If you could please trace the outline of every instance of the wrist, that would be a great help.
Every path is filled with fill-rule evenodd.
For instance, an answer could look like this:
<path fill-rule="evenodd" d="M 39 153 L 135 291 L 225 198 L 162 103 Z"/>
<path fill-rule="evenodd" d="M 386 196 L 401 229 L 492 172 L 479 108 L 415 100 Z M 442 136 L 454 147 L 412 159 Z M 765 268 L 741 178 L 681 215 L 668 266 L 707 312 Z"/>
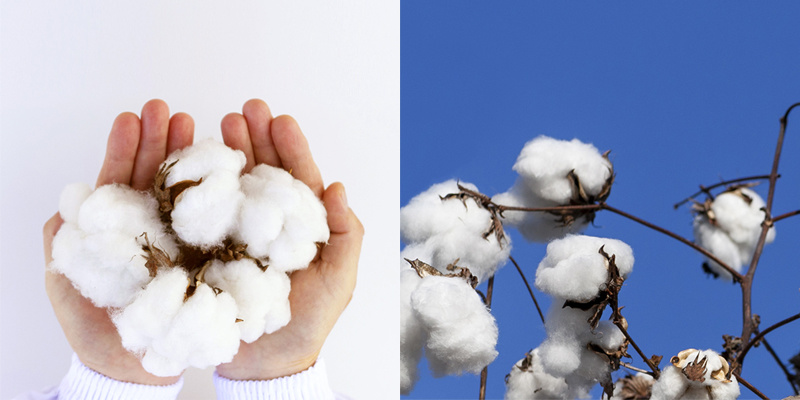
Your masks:
<path fill-rule="evenodd" d="M 132 357 L 120 357 L 100 362 L 78 356 L 80 362 L 86 367 L 106 377 L 122 382 L 155 386 L 166 386 L 175 384 L 181 379 L 181 375 L 168 377 L 162 377 L 151 374 L 144 370 L 139 360 Z"/>
<path fill-rule="evenodd" d="M 268 380 L 290 376 L 307 370 L 316 364 L 319 352 L 310 355 L 289 360 L 278 360 L 267 357 L 259 359 L 240 352 L 234 358 L 232 362 L 217 366 L 216 371 L 219 376 L 231 380 Z"/>

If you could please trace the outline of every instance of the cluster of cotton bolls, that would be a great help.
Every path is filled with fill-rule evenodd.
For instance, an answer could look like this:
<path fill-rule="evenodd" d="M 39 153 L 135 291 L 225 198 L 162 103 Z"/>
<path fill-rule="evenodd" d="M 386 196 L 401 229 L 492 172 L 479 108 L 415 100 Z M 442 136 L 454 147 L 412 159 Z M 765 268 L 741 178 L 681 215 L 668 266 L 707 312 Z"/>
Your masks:
<path fill-rule="evenodd" d="M 589 204 L 607 199 L 614 178 L 613 167 L 606 154 L 601 154 L 593 145 L 580 142 L 577 138 L 570 141 L 559 140 L 544 136 L 540 136 L 525 144 L 513 168 L 519 175 L 514 185 L 506 192 L 493 196 L 492 201 L 507 206 L 534 208 Z M 544 242 L 584 230 L 594 218 L 594 212 L 580 211 L 565 212 L 556 215 L 544 212 L 504 211 L 504 221 L 516 227 L 527 240 L 538 242 Z"/>
<path fill-rule="evenodd" d="M 754 252 L 762 230 L 761 225 L 765 218 L 765 214 L 763 210 L 765 203 L 759 195 L 747 187 L 735 187 L 720 194 L 712 201 L 696 206 L 698 213 L 695 217 L 693 225 L 696 243 L 710 252 L 737 272 L 741 272 L 744 265 L 749 264 Z M 731 274 L 714 261 L 708 260 L 706 264 L 713 273 L 727 280 L 731 280 Z M 775 237 L 775 227 L 770 227 L 766 239 L 766 243 L 771 243 Z"/>
<path fill-rule="evenodd" d="M 230 361 L 238 350 L 240 340 L 251 342 L 286 325 L 291 318 L 288 299 L 290 284 L 288 272 L 306 267 L 316 255 L 318 243 L 326 242 L 329 236 L 325 208 L 309 188 L 282 169 L 260 164 L 244 176 L 245 155 L 208 139 L 171 154 L 161 167 L 151 192 L 139 192 L 123 185 L 111 184 L 93 190 L 87 185 L 70 185 L 62 193 L 58 210 L 65 221 L 53 241 L 53 261 L 50 267 L 66 276 L 82 294 L 99 307 L 108 307 L 126 349 L 141 356 L 144 368 L 153 374 L 163 376 L 176 375 L 189 366 L 202 368 Z"/>
<path fill-rule="evenodd" d="M 686 349 L 671 359 L 671 364 L 662 370 L 659 379 L 653 384 L 651 399 L 656 400 L 706 399 L 711 400 L 730 400 L 738 398 L 740 391 L 738 383 L 733 375 L 729 380 L 726 376 L 729 370 L 729 365 L 723 357 L 711 350 L 702 351 L 694 349 Z"/>
<path fill-rule="evenodd" d="M 423 193 L 413 198 L 401 211 L 401 236 L 407 245 L 401 253 L 401 391 L 408 394 L 418 378 L 417 366 L 424 353 L 435 376 L 469 373 L 478 373 L 497 356 L 496 346 L 498 335 L 496 322 L 473 285 L 493 275 L 507 260 L 510 250 L 510 243 L 501 226 L 496 225 L 491 212 L 479 206 L 473 197 L 454 195 L 461 192 L 459 184 L 452 180 L 433 186 Z M 462 183 L 463 188 L 477 193 L 473 185 Z"/>
<path fill-rule="evenodd" d="M 594 329 L 588 322 L 599 305 L 588 306 L 586 310 L 568 305 L 578 303 L 590 305 L 606 288 L 611 275 L 609 269 L 612 255 L 620 277 L 624 279 L 632 270 L 634 259 L 632 249 L 620 240 L 577 235 L 568 235 L 563 238 L 552 241 L 547 247 L 546 255 L 539 265 L 536 274 L 536 288 L 553 297 L 553 304 L 545 320 L 546 338 L 535 351 L 535 363 L 528 375 L 515 373 L 514 368 L 509 376 L 507 398 L 586 398 L 593 386 L 599 383 L 608 383 L 610 370 L 609 355 L 623 353 L 627 345 L 624 335 L 611 321 L 600 321 Z M 515 379 L 524 379 L 531 384 L 526 384 Z"/>

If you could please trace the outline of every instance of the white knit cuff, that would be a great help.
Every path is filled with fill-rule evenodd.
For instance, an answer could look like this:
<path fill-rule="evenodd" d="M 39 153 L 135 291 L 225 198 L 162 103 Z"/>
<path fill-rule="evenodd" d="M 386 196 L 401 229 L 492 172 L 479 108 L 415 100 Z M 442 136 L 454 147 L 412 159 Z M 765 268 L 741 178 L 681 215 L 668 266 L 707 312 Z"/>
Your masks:
<path fill-rule="evenodd" d="M 60 385 L 58 395 L 59 400 L 73 399 L 94 400 L 126 400 L 130 399 L 175 400 L 183 385 L 183 377 L 173 385 L 161 386 L 138 384 L 114 380 L 88 368 L 78 359 L 77 355 L 73 354 L 70 368 Z"/>
<path fill-rule="evenodd" d="M 214 373 L 214 381 L 218 400 L 333 400 L 335 396 L 329 386 L 325 366 L 321 358 L 316 361 L 315 365 L 306 370 L 290 376 L 260 381 L 245 381 L 231 380 Z"/>

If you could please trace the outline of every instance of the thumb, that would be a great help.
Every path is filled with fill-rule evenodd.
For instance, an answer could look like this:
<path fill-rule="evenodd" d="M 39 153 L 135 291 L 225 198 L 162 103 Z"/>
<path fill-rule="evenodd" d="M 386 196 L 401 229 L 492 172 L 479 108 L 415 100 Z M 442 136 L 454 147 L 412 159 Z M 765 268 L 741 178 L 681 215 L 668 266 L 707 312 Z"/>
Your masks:
<path fill-rule="evenodd" d="M 49 265 L 52 260 L 52 242 L 54 237 L 60 228 L 64 221 L 61 218 L 59 213 L 55 213 L 45 224 L 43 228 L 43 238 L 44 252 L 46 264 L 44 265 Z"/>
<path fill-rule="evenodd" d="M 322 250 L 320 258 L 325 268 L 330 268 L 337 277 L 345 282 L 349 282 L 354 288 L 356 279 L 358 263 L 364 232 L 364 227 L 348 205 L 344 186 L 337 182 L 330 185 L 323 194 L 322 199 L 327 211 L 327 220 L 331 234 L 328 242 Z"/>

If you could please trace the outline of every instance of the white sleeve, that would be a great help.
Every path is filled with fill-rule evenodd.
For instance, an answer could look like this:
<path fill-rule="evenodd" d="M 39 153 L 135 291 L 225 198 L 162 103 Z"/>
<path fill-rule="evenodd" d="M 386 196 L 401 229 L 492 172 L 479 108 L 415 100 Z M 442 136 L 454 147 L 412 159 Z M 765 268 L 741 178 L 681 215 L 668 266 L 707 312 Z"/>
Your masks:
<path fill-rule="evenodd" d="M 58 389 L 56 398 L 60 400 L 84 399 L 89 400 L 132 400 L 141 399 L 164 400 L 175 400 L 183 385 L 183 377 L 173 385 L 161 386 L 138 384 L 114 380 L 88 368 L 78 359 L 77 355 L 73 354 L 70 369 L 62 381 Z"/>
<path fill-rule="evenodd" d="M 317 400 L 334 400 L 336 397 L 329 386 L 325 367 L 323 359 L 318 359 L 315 365 L 306 370 L 290 376 L 260 381 L 242 381 L 232 380 L 219 376 L 215 371 L 214 380 L 218 400 Z"/>

